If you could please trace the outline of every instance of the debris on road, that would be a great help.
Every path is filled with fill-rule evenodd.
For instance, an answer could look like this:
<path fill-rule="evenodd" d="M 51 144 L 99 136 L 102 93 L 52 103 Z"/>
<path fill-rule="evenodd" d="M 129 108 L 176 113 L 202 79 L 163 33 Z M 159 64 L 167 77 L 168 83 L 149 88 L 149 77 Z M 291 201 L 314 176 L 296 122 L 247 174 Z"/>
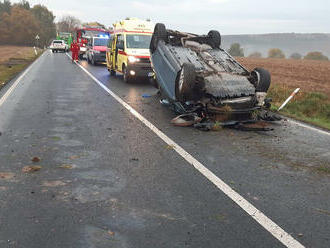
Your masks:
<path fill-rule="evenodd" d="M 158 23 L 155 27 L 150 46 L 151 58 L 157 84 L 163 99 L 161 103 L 168 106 L 177 113 L 187 115 L 188 120 L 179 116 L 171 122 L 179 126 L 195 126 L 200 129 L 210 130 L 214 127 L 226 126 L 233 127 L 239 125 L 239 130 L 244 123 L 257 122 L 261 120 L 270 121 L 277 121 L 281 119 L 278 115 L 274 116 L 270 111 L 271 99 L 266 97 L 271 81 L 271 74 L 266 70 L 258 67 L 249 72 L 230 55 L 224 49 L 220 48 L 221 42 L 220 32 L 212 30 L 206 35 L 198 35 L 169 30 L 166 29 L 164 24 Z M 194 123 L 193 113 L 201 119 Z M 252 128 L 242 128 L 242 130 L 252 130 Z M 256 130 L 270 130 L 264 128 Z"/>
<path fill-rule="evenodd" d="M 15 174 L 10 172 L 0 172 L 0 179 L 9 180 L 13 178 L 14 178 Z"/>
<path fill-rule="evenodd" d="M 41 161 L 42 160 L 38 157 L 33 157 L 31 160 L 32 162 L 37 163 Z"/>
<path fill-rule="evenodd" d="M 62 164 L 64 165 L 59 166 L 59 168 L 68 169 L 72 169 L 76 166 L 75 165 L 67 164 Z"/>
<path fill-rule="evenodd" d="M 143 94 L 142 97 L 145 98 L 150 98 L 153 97 L 149 94 Z"/>
<path fill-rule="evenodd" d="M 41 170 L 42 166 L 26 166 L 22 168 L 22 172 L 25 173 L 31 173 L 36 172 L 40 170 Z"/>
<path fill-rule="evenodd" d="M 171 123 L 175 125 L 175 126 L 179 126 L 184 127 L 191 126 L 202 121 L 202 118 L 200 117 L 195 113 L 187 113 L 189 114 L 184 114 L 180 115 L 173 119 L 172 119 Z"/>
<path fill-rule="evenodd" d="M 49 187 L 65 186 L 67 184 L 61 181 L 57 180 L 55 181 L 47 181 L 43 182 L 42 186 Z"/>

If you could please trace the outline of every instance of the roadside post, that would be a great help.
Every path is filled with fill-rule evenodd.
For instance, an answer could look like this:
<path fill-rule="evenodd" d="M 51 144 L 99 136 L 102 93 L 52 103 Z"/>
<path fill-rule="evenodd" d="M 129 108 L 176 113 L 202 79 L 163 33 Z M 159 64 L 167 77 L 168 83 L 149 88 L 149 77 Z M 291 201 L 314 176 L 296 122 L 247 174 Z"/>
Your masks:
<path fill-rule="evenodd" d="M 278 110 L 279 111 L 284 108 L 289 101 L 300 91 L 300 88 L 297 88 L 288 98 L 280 107 Z"/>

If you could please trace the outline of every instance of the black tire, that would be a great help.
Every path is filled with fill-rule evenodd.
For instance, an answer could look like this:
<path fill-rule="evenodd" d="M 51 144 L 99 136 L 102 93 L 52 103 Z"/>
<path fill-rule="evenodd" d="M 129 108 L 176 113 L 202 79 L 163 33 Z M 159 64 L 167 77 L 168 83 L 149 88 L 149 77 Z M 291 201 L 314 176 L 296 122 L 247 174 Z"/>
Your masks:
<path fill-rule="evenodd" d="M 94 65 L 95 67 L 96 64 L 93 56 L 92 55 L 91 61 L 92 65 Z"/>
<path fill-rule="evenodd" d="M 176 92 L 176 96 L 177 100 L 185 102 L 188 101 L 193 100 L 194 91 L 196 80 L 196 75 L 195 66 L 192 64 L 188 63 L 184 63 L 182 67 L 182 69 L 178 75 L 176 82 L 175 88 Z"/>
<path fill-rule="evenodd" d="M 112 76 L 116 76 L 116 71 L 111 69 L 110 72 L 111 77 Z"/>
<path fill-rule="evenodd" d="M 168 41 L 168 36 L 165 25 L 162 23 L 157 23 L 155 26 L 154 31 L 151 42 L 150 43 L 150 52 L 153 53 L 156 49 L 159 41 L 162 40 L 166 42 Z"/>
<path fill-rule="evenodd" d="M 87 56 L 87 61 L 89 65 L 91 62 L 88 55 Z"/>
<path fill-rule="evenodd" d="M 209 30 L 208 36 L 209 42 L 208 42 L 210 46 L 214 49 L 216 48 L 220 48 L 221 44 L 221 36 L 219 32 L 215 30 L 211 30 L 210 32 Z"/>
<path fill-rule="evenodd" d="M 54 53 L 55 52 L 52 48 L 52 53 Z"/>
<path fill-rule="evenodd" d="M 267 92 L 270 86 L 271 81 L 271 77 L 270 72 L 262 68 L 256 68 L 251 72 L 251 76 L 254 84 L 256 88 L 256 92 Z"/>
<path fill-rule="evenodd" d="M 129 83 L 130 81 L 130 80 L 126 66 L 123 65 L 123 80 L 125 83 Z"/>

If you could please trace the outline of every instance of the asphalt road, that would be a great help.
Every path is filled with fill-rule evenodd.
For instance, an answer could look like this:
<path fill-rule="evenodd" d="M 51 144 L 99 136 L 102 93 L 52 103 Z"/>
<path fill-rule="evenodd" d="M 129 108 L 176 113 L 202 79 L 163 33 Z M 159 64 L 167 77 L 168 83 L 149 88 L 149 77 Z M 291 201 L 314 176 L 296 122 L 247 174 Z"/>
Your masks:
<path fill-rule="evenodd" d="M 103 89 L 88 75 L 64 54 L 53 54 L 48 51 L 35 62 L 0 107 L 0 247 L 51 248 L 162 247 L 286 247 L 257 221 L 177 152 Z M 90 66 L 83 60 L 82 65 L 98 80 L 128 104 L 240 195 L 280 227 L 295 240 L 306 247 L 330 247 L 330 175 L 315 171 L 317 167 L 330 164 L 330 135 L 285 121 L 273 125 L 274 132 L 248 132 L 226 129 L 216 132 L 204 132 L 191 128 L 177 128 L 168 123 L 175 114 L 160 104 L 156 90 L 146 82 L 125 84 L 120 76 L 111 77 L 104 66 Z M 30 165 L 42 166 L 41 170 L 31 173 L 22 173 L 22 167 Z M 0 100 L 4 98 L 14 81 L 0 91 Z M 35 156 L 42 160 L 36 164 L 30 160 Z M 152 96 L 145 99 L 144 94 Z"/>

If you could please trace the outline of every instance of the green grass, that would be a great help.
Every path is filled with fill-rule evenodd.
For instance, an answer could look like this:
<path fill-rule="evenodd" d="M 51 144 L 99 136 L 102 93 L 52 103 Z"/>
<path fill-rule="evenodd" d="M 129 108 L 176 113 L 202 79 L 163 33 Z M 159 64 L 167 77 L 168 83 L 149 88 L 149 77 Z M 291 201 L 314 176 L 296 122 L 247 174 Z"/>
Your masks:
<path fill-rule="evenodd" d="M 330 100 L 328 96 L 322 93 L 316 92 L 300 92 L 287 104 L 285 108 L 280 111 L 281 114 L 300 120 L 307 122 L 326 129 L 330 129 Z M 273 103 L 272 110 L 277 110 L 280 106 L 290 95 L 294 89 L 291 89 L 285 86 L 273 85 L 268 92 L 268 96 L 273 99 Z"/>

